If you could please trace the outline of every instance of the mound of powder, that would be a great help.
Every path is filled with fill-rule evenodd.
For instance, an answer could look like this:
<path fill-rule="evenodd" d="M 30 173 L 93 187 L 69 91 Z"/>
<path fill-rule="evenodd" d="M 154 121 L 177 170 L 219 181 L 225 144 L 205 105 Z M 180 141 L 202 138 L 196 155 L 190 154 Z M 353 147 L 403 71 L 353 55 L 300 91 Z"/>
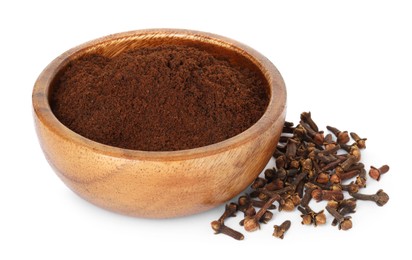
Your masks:
<path fill-rule="evenodd" d="M 147 47 L 122 53 L 113 58 L 96 55 L 90 55 L 71 61 L 56 81 L 51 93 L 50 102 L 53 113 L 67 127 L 85 137 L 104 144 L 129 149 L 151 151 L 167 151 L 189 149 L 208 145 L 222 141 L 243 132 L 260 119 L 269 102 L 267 83 L 260 74 L 229 62 L 197 48 L 171 45 L 156 47 Z"/>

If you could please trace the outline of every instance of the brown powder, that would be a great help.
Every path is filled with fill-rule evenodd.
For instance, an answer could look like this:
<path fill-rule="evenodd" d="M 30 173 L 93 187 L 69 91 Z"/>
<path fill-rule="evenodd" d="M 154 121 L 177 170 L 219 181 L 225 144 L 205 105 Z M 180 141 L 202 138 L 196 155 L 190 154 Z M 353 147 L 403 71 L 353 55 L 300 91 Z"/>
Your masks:
<path fill-rule="evenodd" d="M 95 141 L 109 145 L 124 148 L 149 151 L 165 151 L 195 148 L 219 142 L 239 134 L 254 124 L 263 114 L 268 104 L 267 83 L 258 73 L 232 64 L 209 53 L 196 48 L 172 46 L 148 47 L 126 52 L 110 59 L 102 56 L 90 55 L 71 62 L 57 80 L 50 98 L 51 108 L 58 119 L 69 128 L 81 135 Z"/>

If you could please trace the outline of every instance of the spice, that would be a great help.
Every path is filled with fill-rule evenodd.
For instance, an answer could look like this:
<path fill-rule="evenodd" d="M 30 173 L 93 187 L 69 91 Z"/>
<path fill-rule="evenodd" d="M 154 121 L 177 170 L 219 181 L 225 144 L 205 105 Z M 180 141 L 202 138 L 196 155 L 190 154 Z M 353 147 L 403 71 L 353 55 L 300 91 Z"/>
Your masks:
<path fill-rule="evenodd" d="M 343 195 L 342 191 L 338 190 L 328 190 L 316 189 L 312 191 L 312 198 L 313 198 L 318 202 L 319 202 L 323 200 L 339 200 L 337 201 L 343 200 L 344 195 Z"/>
<path fill-rule="evenodd" d="M 346 230 L 348 230 L 352 228 L 352 222 L 350 218 L 351 217 L 346 217 L 340 214 L 336 209 L 329 206 L 326 206 L 326 210 L 335 218 L 339 225 L 338 224 L 339 229 Z"/>
<path fill-rule="evenodd" d="M 215 221 L 211 222 L 212 229 L 216 232 L 214 233 L 217 234 L 221 233 L 229 236 L 237 240 L 242 240 L 244 239 L 244 235 L 237 231 L 232 229 L 233 228 L 228 227 L 222 223 L 218 221 Z"/>
<path fill-rule="evenodd" d="M 272 204 L 272 203 L 280 198 L 279 195 L 275 195 L 269 199 L 257 213 L 253 216 L 246 216 L 244 222 L 244 226 L 245 230 L 251 232 L 251 231 L 255 231 L 260 228 L 259 221 L 261 219 L 268 209 Z"/>
<path fill-rule="evenodd" d="M 308 124 L 311 129 L 316 132 L 319 132 L 318 126 L 317 125 L 313 120 L 311 116 L 311 112 L 302 112 L 300 116 L 300 119 L 304 122 Z"/>
<path fill-rule="evenodd" d="M 309 205 L 305 205 L 307 206 L 298 206 L 298 210 L 301 212 L 302 222 L 300 222 L 304 225 L 309 225 L 313 224 L 316 228 L 317 225 L 322 225 L 326 223 L 326 217 L 323 210 L 319 211 L 320 212 L 315 212 L 311 209 Z"/>
<path fill-rule="evenodd" d="M 243 195 L 238 198 L 238 200 L 239 210 L 243 212 L 250 206 L 260 208 L 264 206 L 265 202 L 266 201 L 260 201 L 251 199 L 249 194 L 245 195 Z M 276 209 L 276 206 L 272 204 L 273 205 L 270 205 L 268 209 Z"/>
<path fill-rule="evenodd" d="M 359 135 L 353 132 L 351 132 L 350 135 L 354 140 L 357 144 L 358 147 L 362 149 L 366 148 L 366 142 L 367 138 L 360 138 Z"/>
<path fill-rule="evenodd" d="M 235 214 L 238 210 L 238 206 L 237 204 L 232 202 L 232 203 L 226 205 L 225 210 L 225 211 L 222 215 L 222 216 L 217 220 L 223 224 L 226 218 L 227 219 L 229 217 L 233 217 L 237 216 Z"/>
<path fill-rule="evenodd" d="M 369 176 L 373 179 L 377 180 L 378 182 L 380 179 L 381 175 L 387 173 L 389 171 L 389 167 L 388 165 L 384 165 L 378 168 L 371 166 L 369 172 Z"/>
<path fill-rule="evenodd" d="M 341 144 L 345 144 L 350 141 L 350 139 L 347 131 L 343 131 L 343 132 L 336 128 L 335 127 L 327 126 L 327 129 L 333 133 L 337 138 L 337 143 Z"/>
<path fill-rule="evenodd" d="M 164 151 L 189 149 L 208 145 L 222 141 L 241 133 L 257 122 L 264 112 L 268 104 L 268 84 L 259 72 L 244 68 L 203 50 L 191 47 L 169 45 L 158 47 L 145 47 L 125 52 L 111 59 L 97 54 L 84 56 L 70 62 L 57 79 L 52 91 L 50 100 L 52 111 L 61 122 L 75 132 L 94 141 L 113 146 L 130 149 L 150 151 Z"/>
<path fill-rule="evenodd" d="M 259 222 L 266 224 L 273 218 L 273 213 L 270 211 L 266 211 L 260 219 Z"/>
<path fill-rule="evenodd" d="M 288 231 L 291 225 L 291 221 L 289 220 L 287 220 L 282 223 L 282 224 L 278 226 L 279 225 L 274 225 L 274 229 L 273 236 L 278 238 L 283 239 L 285 234 L 287 230 Z"/>
<path fill-rule="evenodd" d="M 301 122 L 295 128 L 291 122 L 286 122 L 277 148 L 273 153 L 276 163 L 276 168 L 266 169 L 262 177 L 257 177 L 251 186 L 250 194 L 242 195 L 239 199 L 239 203 L 244 208 L 248 207 L 245 217 L 241 222 L 248 231 L 256 230 L 260 227 L 259 223 L 265 223 L 272 219 L 273 212 L 267 210 L 274 202 L 279 204 L 278 211 L 294 211 L 296 207 L 301 212 L 302 224 L 315 226 L 327 223 L 327 217 L 323 209 L 316 213 L 309 205 L 312 199 L 318 202 L 326 201 L 326 209 L 333 217 L 332 224 L 342 230 L 350 230 L 353 225 L 351 216 L 346 215 L 355 213 L 356 200 L 367 200 L 374 201 L 377 205 L 382 206 L 388 202 L 389 196 L 380 189 L 376 194 L 368 195 L 359 193 L 360 189 L 366 187 L 367 175 L 364 164 L 360 162 L 361 156 L 360 148 L 365 149 L 365 138 L 361 138 L 352 132 L 353 144 L 347 144 L 350 140 L 347 131 L 342 132 L 335 128 L 328 127 L 336 136 L 335 140 L 331 134 L 326 134 L 321 144 L 323 133 L 313 121 L 309 112 L 303 112 L 301 116 Z M 371 167 L 370 173 L 371 177 L 379 176 L 388 171 L 389 166 L 385 165 L 379 168 Z M 281 228 L 283 224 L 279 226 L 275 225 L 273 235 L 280 238 L 291 224 L 285 223 L 286 230 Z M 263 221 L 262 217 L 266 212 L 270 212 L 267 219 Z M 253 207 L 263 207 L 257 214 Z M 251 201 L 250 197 L 258 197 L 261 203 L 256 200 Z M 344 198 L 349 194 L 352 198 Z"/>
<path fill-rule="evenodd" d="M 328 202 L 328 206 L 334 208 L 338 211 L 340 215 L 344 216 L 350 213 L 355 213 L 356 204 L 356 200 L 354 199 L 347 199 L 337 203 L 337 204 L 335 207 L 331 206 Z M 336 226 L 339 222 L 338 219 L 334 219 L 332 222 L 332 226 Z"/>
<path fill-rule="evenodd" d="M 225 211 L 219 219 L 211 222 L 211 226 L 215 233 L 216 234 L 222 233 L 231 237 L 238 240 L 243 240 L 244 238 L 243 234 L 225 225 L 224 222 L 228 217 L 236 217 L 235 213 L 238 211 L 239 207 L 237 204 L 232 202 L 232 203 L 226 205 L 225 210 Z"/>
<path fill-rule="evenodd" d="M 386 204 L 388 202 L 389 198 L 388 194 L 381 189 L 377 191 L 376 194 L 367 195 L 367 194 L 354 193 L 350 193 L 351 196 L 356 199 L 363 200 L 374 201 L 378 206 L 382 206 Z"/>

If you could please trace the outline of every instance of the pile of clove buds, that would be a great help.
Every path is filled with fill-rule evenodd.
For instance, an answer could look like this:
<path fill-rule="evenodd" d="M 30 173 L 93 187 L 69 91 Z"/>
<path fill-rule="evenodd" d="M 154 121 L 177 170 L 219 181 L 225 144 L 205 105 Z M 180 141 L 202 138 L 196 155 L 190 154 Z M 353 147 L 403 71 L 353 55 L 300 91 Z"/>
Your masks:
<path fill-rule="evenodd" d="M 267 224 L 272 218 L 273 214 L 272 210 L 278 207 L 278 211 L 293 211 L 297 208 L 301 212 L 302 224 L 315 226 L 325 224 L 327 217 L 324 211 L 315 212 L 309 205 L 312 199 L 317 202 L 327 201 L 326 211 L 333 217 L 332 225 L 337 226 L 341 230 L 347 230 L 352 228 L 351 214 L 355 212 L 356 200 L 367 200 L 375 202 L 379 207 L 388 203 L 389 197 L 382 189 L 370 195 L 360 193 L 359 191 L 366 186 L 367 176 L 365 166 L 361 161 L 361 149 L 366 149 L 365 138 L 360 138 L 356 133 L 343 131 L 327 125 L 327 129 L 331 132 L 326 135 L 318 127 L 311 117 L 311 112 L 303 112 L 300 117 L 300 123 L 295 127 L 293 123 L 285 122 L 279 142 L 273 156 L 276 162 L 276 168 L 264 170 L 264 177 L 257 177 L 251 186 L 252 191 L 239 197 L 237 203 L 232 202 L 226 206 L 225 211 L 219 219 L 211 223 L 212 227 L 216 234 L 220 233 L 225 234 L 239 240 L 245 239 L 243 234 L 223 224 L 226 218 L 233 216 L 239 211 L 244 212 L 244 219 L 239 223 L 247 231 L 254 231 L 260 228 L 261 223 Z M 368 176 L 377 181 L 389 170 L 389 166 L 384 165 L 379 168 L 371 166 Z M 273 236 L 283 239 L 285 233 L 291 227 L 291 222 L 288 220 L 280 225 L 275 225 Z M 345 192 L 349 193 L 349 198 L 345 198 Z M 354 143 L 348 144 L 351 140 L 351 136 Z"/>

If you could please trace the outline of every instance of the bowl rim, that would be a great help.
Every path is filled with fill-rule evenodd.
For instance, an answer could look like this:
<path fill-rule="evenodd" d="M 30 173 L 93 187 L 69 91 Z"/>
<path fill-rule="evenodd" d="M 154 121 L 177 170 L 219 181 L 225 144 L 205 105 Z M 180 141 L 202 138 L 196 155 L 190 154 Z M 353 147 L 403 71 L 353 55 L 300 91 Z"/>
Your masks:
<path fill-rule="evenodd" d="M 172 29 L 161 28 L 157 29 L 147 29 L 130 31 L 113 34 L 98 38 L 84 43 L 68 50 L 56 58 L 41 72 L 34 85 L 32 95 L 33 114 L 48 130 L 61 137 L 69 141 L 88 148 L 101 154 L 131 159 L 150 160 L 160 161 L 161 160 L 175 160 L 190 159 L 208 156 L 235 148 L 257 137 L 262 134 L 271 127 L 273 123 L 281 118 L 286 109 L 286 89 L 284 81 L 281 75 L 275 66 L 264 56 L 257 51 L 246 45 L 226 37 L 206 32 L 183 29 Z M 71 60 L 84 53 L 85 49 L 89 50 L 114 40 L 128 40 L 140 37 L 173 37 L 186 39 L 210 44 L 214 44 L 237 52 L 251 61 L 259 68 L 269 84 L 270 96 L 269 102 L 265 111 L 261 118 L 250 127 L 244 131 L 228 139 L 212 144 L 200 147 L 190 149 L 171 151 L 154 151 L 134 150 L 107 145 L 87 138 L 70 129 L 58 120 L 52 111 L 49 103 L 48 94 L 51 85 L 57 73 Z"/>

